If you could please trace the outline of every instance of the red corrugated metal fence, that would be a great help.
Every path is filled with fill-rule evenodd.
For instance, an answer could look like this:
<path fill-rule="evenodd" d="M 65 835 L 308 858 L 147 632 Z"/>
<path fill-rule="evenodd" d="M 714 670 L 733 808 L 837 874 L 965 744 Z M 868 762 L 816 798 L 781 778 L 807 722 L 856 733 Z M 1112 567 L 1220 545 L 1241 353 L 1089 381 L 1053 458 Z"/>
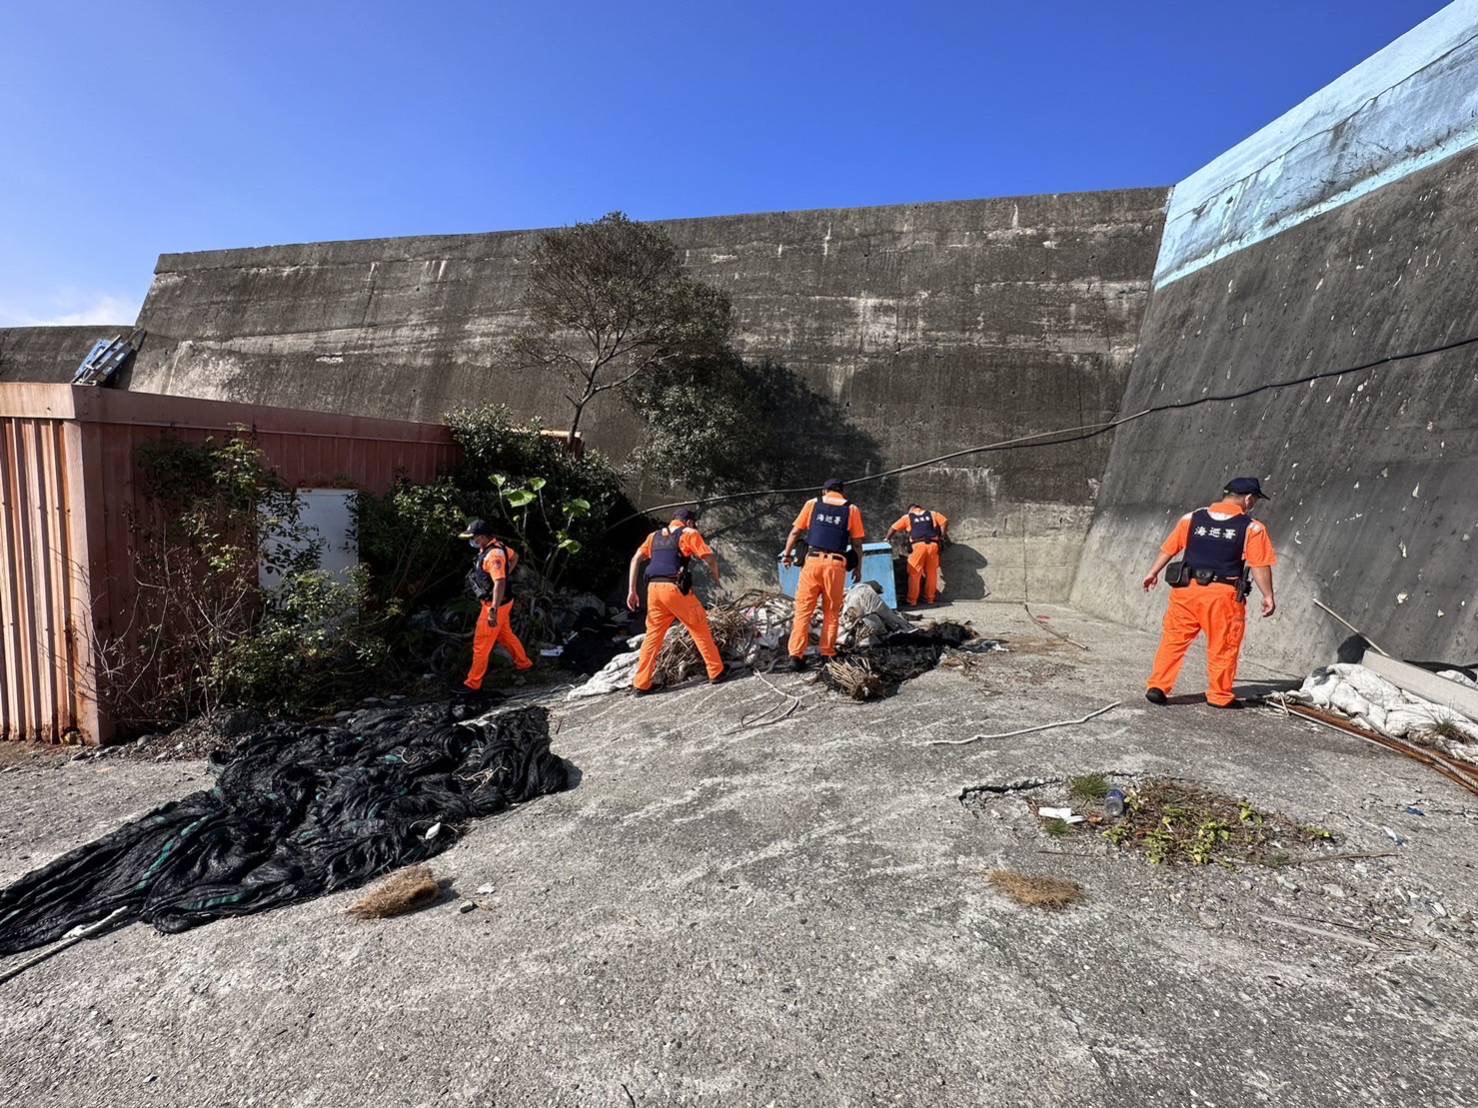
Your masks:
<path fill-rule="evenodd" d="M 111 737 L 111 722 L 96 703 L 96 644 L 126 630 L 134 602 L 130 516 L 145 510 L 138 487 L 135 451 L 140 443 L 167 437 L 193 441 L 233 434 L 244 428 L 279 475 L 291 485 L 348 487 L 384 492 L 401 472 L 412 481 L 430 481 L 453 466 L 458 452 L 446 427 L 62 385 L 0 384 L 0 543 L 5 579 L 0 588 L 0 658 L 5 673 L 0 688 L 0 737 L 23 740 L 105 742 Z"/>

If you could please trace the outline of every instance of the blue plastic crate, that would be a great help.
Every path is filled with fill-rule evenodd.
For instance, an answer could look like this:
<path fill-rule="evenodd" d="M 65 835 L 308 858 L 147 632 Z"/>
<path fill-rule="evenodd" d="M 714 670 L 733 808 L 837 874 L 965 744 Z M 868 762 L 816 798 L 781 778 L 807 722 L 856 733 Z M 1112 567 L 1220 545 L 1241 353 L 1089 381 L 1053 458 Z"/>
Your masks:
<path fill-rule="evenodd" d="M 864 543 L 863 580 L 877 582 L 882 588 L 882 598 L 891 608 L 898 609 L 891 545 L 885 542 Z M 777 562 L 780 590 L 793 598 L 798 587 L 800 569 L 799 564 L 789 567 Z M 848 587 L 852 583 L 849 574 Z"/>

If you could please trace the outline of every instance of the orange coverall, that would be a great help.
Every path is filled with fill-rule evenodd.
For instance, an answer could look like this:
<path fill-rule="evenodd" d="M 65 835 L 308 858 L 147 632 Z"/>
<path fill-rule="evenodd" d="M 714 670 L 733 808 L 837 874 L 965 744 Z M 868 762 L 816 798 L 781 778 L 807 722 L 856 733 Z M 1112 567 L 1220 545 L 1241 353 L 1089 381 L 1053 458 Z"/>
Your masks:
<path fill-rule="evenodd" d="M 937 596 L 941 545 L 940 541 L 914 541 L 907 562 L 908 584 L 907 603 L 911 605 L 918 603 L 921 590 L 927 603 L 935 603 Z M 910 515 L 904 514 L 890 529 L 889 534 L 900 531 L 907 533 L 911 531 Z M 948 518 L 938 511 L 931 511 L 936 528 L 943 534 L 948 525 Z"/>
<path fill-rule="evenodd" d="M 680 622 L 688 629 L 703 660 L 709 680 L 715 679 L 725 670 L 722 656 L 713 637 L 703 605 L 696 594 L 683 594 L 674 583 L 663 581 L 648 581 L 646 632 L 641 644 L 637 668 L 633 678 L 633 687 L 644 691 L 651 688 L 662 644 L 674 621 Z M 710 558 L 714 553 L 697 530 L 679 520 L 672 520 L 669 528 L 681 531 L 678 547 L 680 553 L 691 558 Z M 638 550 L 642 558 L 651 560 L 653 536 L 649 535 Z"/>
<path fill-rule="evenodd" d="M 808 648 L 811 622 L 819 599 L 824 612 L 819 651 L 823 657 L 835 656 L 840 616 L 845 594 L 846 571 L 845 555 L 808 551 L 800 570 L 795 605 L 792 631 L 788 644 L 789 654 L 795 658 L 804 657 Z M 848 533 L 860 548 L 865 535 L 860 509 L 852 503 L 849 514 Z M 812 512 L 817 501 L 813 498 L 807 501 L 793 524 L 793 529 L 804 532 L 810 527 Z M 841 494 L 825 493 L 826 503 L 839 504 L 847 501 Z"/>
<path fill-rule="evenodd" d="M 532 668 L 533 664 L 511 627 L 512 601 L 507 599 L 498 610 L 497 627 L 490 626 L 489 619 L 492 612 L 492 599 L 482 601 L 474 635 L 472 663 L 464 683 L 469 690 L 479 691 L 489 666 L 494 646 L 502 645 L 511 657 L 517 670 L 521 672 Z M 492 543 L 485 548 L 482 555 L 482 567 L 496 583 L 500 580 L 506 580 L 517 563 L 517 553 L 497 543 Z"/>
<path fill-rule="evenodd" d="M 1193 582 L 1185 587 L 1172 589 L 1164 621 L 1162 637 L 1146 686 L 1170 693 L 1182 667 L 1186 653 L 1200 632 L 1207 636 L 1207 702 L 1216 705 L 1230 704 L 1235 698 L 1233 690 L 1246 624 L 1246 605 L 1236 599 L 1236 586 L 1220 582 L 1204 585 Z M 1272 567 L 1277 559 L 1265 526 L 1256 520 L 1247 527 L 1242 560 L 1252 568 Z M 1161 554 L 1176 555 L 1184 550 L 1188 541 L 1191 513 L 1182 517 L 1161 547 Z M 1234 501 L 1220 501 L 1207 509 L 1215 518 L 1227 519 L 1243 513 L 1241 506 Z"/>

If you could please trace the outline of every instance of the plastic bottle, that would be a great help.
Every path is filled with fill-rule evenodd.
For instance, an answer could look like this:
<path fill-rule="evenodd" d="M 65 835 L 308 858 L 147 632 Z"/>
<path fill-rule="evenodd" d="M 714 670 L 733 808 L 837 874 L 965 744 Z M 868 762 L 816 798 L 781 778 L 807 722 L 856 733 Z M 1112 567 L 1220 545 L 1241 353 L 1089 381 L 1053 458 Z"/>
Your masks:
<path fill-rule="evenodd" d="M 1106 795 L 1104 801 L 1104 810 L 1106 815 L 1111 818 L 1120 818 L 1125 812 L 1125 794 L 1119 788 L 1112 788 Z"/>

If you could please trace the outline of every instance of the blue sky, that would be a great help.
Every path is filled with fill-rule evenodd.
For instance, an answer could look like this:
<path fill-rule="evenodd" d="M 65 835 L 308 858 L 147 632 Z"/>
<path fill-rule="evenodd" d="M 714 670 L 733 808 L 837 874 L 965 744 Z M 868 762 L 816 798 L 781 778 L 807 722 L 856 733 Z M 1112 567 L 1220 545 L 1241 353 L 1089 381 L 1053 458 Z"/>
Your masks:
<path fill-rule="evenodd" d="M 316 240 L 542 227 L 592 218 L 617 207 L 645 219 L 1173 184 L 1443 6 L 1433 0 L 1248 0 L 1235 4 L 1066 0 L 882 3 L 590 3 L 170 2 L 11 0 L 0 6 L 0 324 L 132 321 L 159 253 Z"/>

